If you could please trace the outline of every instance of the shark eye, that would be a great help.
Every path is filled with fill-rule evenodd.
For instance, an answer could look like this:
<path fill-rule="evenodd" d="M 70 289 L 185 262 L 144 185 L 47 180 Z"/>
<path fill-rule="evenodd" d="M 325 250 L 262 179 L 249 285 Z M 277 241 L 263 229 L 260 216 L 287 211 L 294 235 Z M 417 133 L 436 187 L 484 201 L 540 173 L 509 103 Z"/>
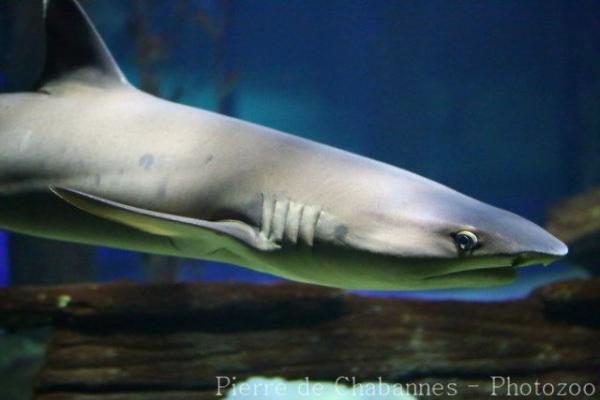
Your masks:
<path fill-rule="evenodd" d="M 454 238 L 460 250 L 465 251 L 474 250 L 472 249 L 476 248 L 479 242 L 478 238 L 473 232 L 467 231 L 461 231 L 456 233 Z"/>

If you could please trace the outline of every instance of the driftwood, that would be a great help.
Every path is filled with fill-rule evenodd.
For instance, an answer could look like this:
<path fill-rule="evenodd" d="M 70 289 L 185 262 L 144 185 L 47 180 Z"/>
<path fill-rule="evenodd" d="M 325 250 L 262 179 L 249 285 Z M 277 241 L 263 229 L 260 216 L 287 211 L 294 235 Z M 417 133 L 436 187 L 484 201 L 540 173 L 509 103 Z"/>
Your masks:
<path fill-rule="evenodd" d="M 303 285 L 192 284 L 146 285 L 121 284 L 10 288 L 0 291 L 0 325 L 11 328 L 53 325 L 57 328 L 48 348 L 45 363 L 35 382 L 36 400 L 135 400 L 214 399 L 217 386 L 216 376 L 236 376 L 238 382 L 252 376 L 277 377 L 332 382 L 341 376 L 355 377 L 358 382 L 376 381 L 380 377 L 388 383 L 407 382 L 457 384 L 460 399 L 489 398 L 492 375 L 510 377 L 513 382 L 589 383 L 595 385 L 595 398 L 600 395 L 600 278 L 559 283 L 538 290 L 524 300 L 490 303 L 432 301 L 363 297 L 339 291 Z"/>
<path fill-rule="evenodd" d="M 569 247 L 568 259 L 587 268 L 596 275 L 600 275 L 600 187 L 588 192 L 567 199 L 554 206 L 550 211 L 547 226 L 550 231 L 566 243 Z"/>

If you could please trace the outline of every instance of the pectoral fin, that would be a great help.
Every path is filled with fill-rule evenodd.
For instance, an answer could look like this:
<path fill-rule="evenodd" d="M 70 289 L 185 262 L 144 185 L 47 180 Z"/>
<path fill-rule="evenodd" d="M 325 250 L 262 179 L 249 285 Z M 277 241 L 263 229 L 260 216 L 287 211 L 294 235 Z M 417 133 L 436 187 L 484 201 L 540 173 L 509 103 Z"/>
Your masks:
<path fill-rule="evenodd" d="M 55 187 L 50 187 L 51 191 L 64 200 L 76 207 L 93 215 L 132 227 L 150 233 L 174 238 L 178 237 L 208 241 L 234 239 L 258 250 L 267 251 L 278 249 L 278 245 L 264 236 L 260 232 L 244 222 L 232 220 L 218 221 L 214 222 L 152 211 L 123 204 L 71 189 Z"/>

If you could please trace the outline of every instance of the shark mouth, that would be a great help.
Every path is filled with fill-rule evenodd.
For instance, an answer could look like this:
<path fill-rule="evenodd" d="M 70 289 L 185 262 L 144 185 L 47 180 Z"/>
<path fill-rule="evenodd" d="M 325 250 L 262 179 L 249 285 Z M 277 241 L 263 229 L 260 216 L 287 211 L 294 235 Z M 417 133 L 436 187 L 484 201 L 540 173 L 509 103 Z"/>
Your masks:
<path fill-rule="evenodd" d="M 514 259 L 512 263 L 512 267 L 522 267 L 530 265 L 538 264 L 542 264 L 546 266 L 555 261 L 558 257 L 554 255 L 539 253 L 529 252 L 531 253 L 523 253 L 519 255 Z"/>

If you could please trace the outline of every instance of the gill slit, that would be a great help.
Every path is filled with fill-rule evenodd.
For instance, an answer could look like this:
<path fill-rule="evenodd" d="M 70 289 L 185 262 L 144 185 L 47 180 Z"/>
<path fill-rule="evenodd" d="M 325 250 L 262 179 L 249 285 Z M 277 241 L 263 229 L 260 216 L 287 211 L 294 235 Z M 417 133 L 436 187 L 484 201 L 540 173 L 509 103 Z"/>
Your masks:
<path fill-rule="evenodd" d="M 295 245 L 302 243 L 309 246 L 313 246 L 318 227 L 319 221 L 322 215 L 322 211 L 320 207 L 311 206 L 285 199 L 279 199 L 263 194 L 262 195 L 262 214 L 261 219 L 260 234 L 264 237 L 276 243 L 286 242 Z"/>

